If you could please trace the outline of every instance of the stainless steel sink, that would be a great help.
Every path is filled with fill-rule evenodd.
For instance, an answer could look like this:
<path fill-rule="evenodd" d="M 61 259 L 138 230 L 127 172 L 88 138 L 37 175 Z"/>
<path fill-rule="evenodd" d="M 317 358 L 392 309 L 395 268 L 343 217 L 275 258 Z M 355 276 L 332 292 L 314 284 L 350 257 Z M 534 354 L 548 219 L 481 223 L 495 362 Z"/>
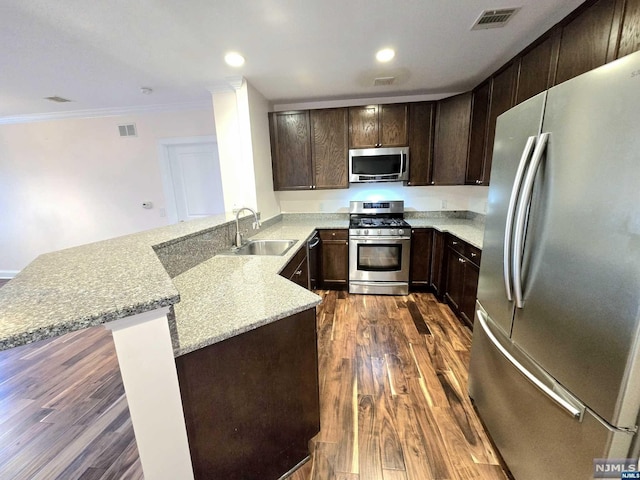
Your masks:
<path fill-rule="evenodd" d="M 241 247 L 232 249 L 231 252 L 236 255 L 267 255 L 282 256 L 297 243 L 297 240 L 268 240 L 250 240 Z"/>

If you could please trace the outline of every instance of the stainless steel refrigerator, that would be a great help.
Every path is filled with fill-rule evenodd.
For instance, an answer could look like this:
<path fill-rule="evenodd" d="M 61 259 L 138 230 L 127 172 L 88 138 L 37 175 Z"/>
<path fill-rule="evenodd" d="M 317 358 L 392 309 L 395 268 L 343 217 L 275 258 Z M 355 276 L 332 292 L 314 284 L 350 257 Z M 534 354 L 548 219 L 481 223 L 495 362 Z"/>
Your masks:
<path fill-rule="evenodd" d="M 598 459 L 638 458 L 639 445 L 637 431 L 640 404 L 640 52 L 567 81 L 511 109 L 498 118 L 496 132 L 469 375 L 469 392 L 483 421 L 515 479 L 584 479 L 607 474 Z"/>

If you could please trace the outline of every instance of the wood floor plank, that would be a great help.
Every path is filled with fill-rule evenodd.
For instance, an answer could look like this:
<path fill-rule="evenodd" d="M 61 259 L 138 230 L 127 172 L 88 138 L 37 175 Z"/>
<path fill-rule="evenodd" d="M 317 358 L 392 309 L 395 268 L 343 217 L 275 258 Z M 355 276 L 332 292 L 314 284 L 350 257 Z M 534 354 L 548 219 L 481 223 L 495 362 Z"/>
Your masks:
<path fill-rule="evenodd" d="M 317 291 L 324 301 L 317 307 L 321 417 L 321 431 L 310 443 L 312 459 L 289 478 L 296 480 L 399 480 L 460 479 L 505 480 L 503 469 L 466 393 L 471 331 L 430 294 L 414 293 L 407 296 L 350 295 L 346 292 Z M 26 479 L 142 480 L 142 472 L 110 333 L 98 327 L 0 353 L 0 478 Z"/>

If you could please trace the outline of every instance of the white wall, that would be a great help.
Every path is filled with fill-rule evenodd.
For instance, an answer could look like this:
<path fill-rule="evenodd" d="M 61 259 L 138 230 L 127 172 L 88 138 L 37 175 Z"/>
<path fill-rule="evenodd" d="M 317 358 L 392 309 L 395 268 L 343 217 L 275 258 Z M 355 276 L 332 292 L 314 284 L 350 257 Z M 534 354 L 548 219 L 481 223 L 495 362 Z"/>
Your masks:
<path fill-rule="evenodd" d="M 164 138 L 215 135 L 213 112 L 206 108 L 198 111 L 167 112 L 85 119 L 72 119 L 9 125 L 0 125 L 0 278 L 21 270 L 39 254 L 165 225 L 168 220 L 159 213 L 165 206 L 159 163 L 158 140 Z M 138 137 L 119 137 L 117 125 L 135 122 L 138 130 Z M 155 208 L 147 210 L 141 207 L 142 201 L 152 201 Z"/>
<path fill-rule="evenodd" d="M 225 210 L 229 211 L 244 206 L 259 210 L 262 219 L 267 219 L 281 212 L 273 188 L 268 118 L 269 104 L 263 96 L 242 78 L 236 78 L 231 82 L 211 87 L 213 105 L 219 150 L 221 171 L 224 189 Z"/>
<path fill-rule="evenodd" d="M 350 188 L 337 190 L 286 191 L 276 193 L 283 213 L 297 213 L 316 212 L 333 213 L 348 212 L 349 200 L 405 200 L 405 210 L 421 211 L 466 210 L 484 214 L 486 210 L 488 187 L 468 186 L 447 186 L 407 187 L 398 182 L 388 183 L 362 184 L 351 184 Z"/>
<path fill-rule="evenodd" d="M 251 131 L 257 207 L 261 214 L 261 219 L 268 219 L 280 213 L 280 206 L 276 195 L 273 189 L 273 180 L 268 115 L 269 105 L 266 99 L 254 88 L 248 83 L 248 101 L 250 116 L 250 127 Z"/>

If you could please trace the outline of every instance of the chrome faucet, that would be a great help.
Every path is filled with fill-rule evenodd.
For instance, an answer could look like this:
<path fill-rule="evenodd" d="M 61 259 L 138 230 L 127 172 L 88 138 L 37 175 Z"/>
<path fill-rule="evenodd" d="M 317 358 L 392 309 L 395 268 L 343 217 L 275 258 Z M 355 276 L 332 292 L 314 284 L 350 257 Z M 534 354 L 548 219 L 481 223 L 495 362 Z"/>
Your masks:
<path fill-rule="evenodd" d="M 256 212 L 250 208 L 246 207 L 242 207 L 237 211 L 236 216 L 236 233 L 235 246 L 238 248 L 242 246 L 243 242 L 242 235 L 239 228 L 239 216 L 242 211 L 247 210 L 251 212 L 254 216 L 254 222 L 252 226 L 254 230 L 261 227 L 261 225 Z"/>

